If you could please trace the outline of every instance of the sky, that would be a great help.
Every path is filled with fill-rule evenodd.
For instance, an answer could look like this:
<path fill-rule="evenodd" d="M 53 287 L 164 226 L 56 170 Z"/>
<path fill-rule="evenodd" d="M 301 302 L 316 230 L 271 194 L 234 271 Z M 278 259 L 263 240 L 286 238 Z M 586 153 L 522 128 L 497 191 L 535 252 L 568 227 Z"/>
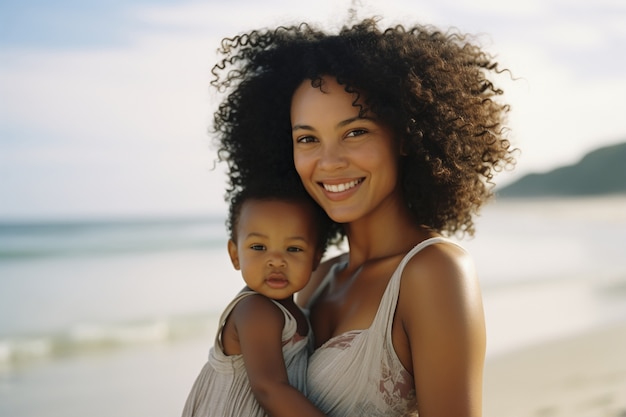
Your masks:
<path fill-rule="evenodd" d="M 108 0 L 0 0 L 0 221 L 225 214 L 223 198 L 226 182 L 222 165 L 215 166 L 215 149 L 208 132 L 218 98 L 209 86 L 211 69 L 221 39 L 250 29 L 307 21 L 333 29 L 342 23 L 352 2 L 345 0 L 319 0 L 315 2 L 296 0 Z M 479 42 L 512 72 L 515 82 L 506 76 L 499 80 L 513 109 L 509 117 L 510 139 L 521 151 L 516 169 L 495 177 L 503 185 L 531 172 L 542 172 L 574 163 L 592 149 L 626 140 L 626 2 L 620 0 L 528 0 L 512 2 L 497 0 L 358 0 L 359 17 L 380 15 L 384 24 L 407 23 L 433 24 L 444 30 L 452 27 L 478 35 Z"/>

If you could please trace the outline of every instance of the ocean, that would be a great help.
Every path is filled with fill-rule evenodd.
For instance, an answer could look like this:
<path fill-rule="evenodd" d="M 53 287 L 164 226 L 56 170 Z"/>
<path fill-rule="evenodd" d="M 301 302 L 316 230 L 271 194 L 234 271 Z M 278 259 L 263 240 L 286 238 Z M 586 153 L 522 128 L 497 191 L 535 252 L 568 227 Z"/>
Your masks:
<path fill-rule="evenodd" d="M 187 393 L 201 367 L 215 335 L 217 316 L 243 284 L 227 257 L 224 217 L 60 222 L 0 222 L 0 417 L 103 416 L 164 416 L 179 415 Z M 476 237 L 459 240 L 475 259 L 482 285 L 488 333 L 488 358 L 512 350 L 626 319 L 626 196 L 583 199 L 503 200 L 489 204 L 478 219 Z"/>

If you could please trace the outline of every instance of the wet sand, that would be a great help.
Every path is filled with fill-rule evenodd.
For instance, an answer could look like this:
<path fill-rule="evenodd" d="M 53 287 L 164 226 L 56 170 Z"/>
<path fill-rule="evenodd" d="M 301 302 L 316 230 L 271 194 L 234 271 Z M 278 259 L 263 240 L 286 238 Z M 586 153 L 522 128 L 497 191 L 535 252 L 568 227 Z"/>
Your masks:
<path fill-rule="evenodd" d="M 488 359 L 485 370 L 484 417 L 626 417 L 626 323 L 619 323 L 556 340 L 543 343 L 497 356 Z"/>
<path fill-rule="evenodd" d="M 168 417 L 180 415 L 187 394 L 205 359 L 213 335 L 162 346 L 142 346 L 111 352 L 93 353 L 46 362 L 19 369 L 4 369 L 0 374 L 0 415 L 15 417 L 68 417 L 89 415 L 95 417 L 109 417 L 113 415 Z M 485 371 L 484 417 L 626 417 L 626 322 L 591 330 L 556 340 L 541 343 L 488 358 Z"/>

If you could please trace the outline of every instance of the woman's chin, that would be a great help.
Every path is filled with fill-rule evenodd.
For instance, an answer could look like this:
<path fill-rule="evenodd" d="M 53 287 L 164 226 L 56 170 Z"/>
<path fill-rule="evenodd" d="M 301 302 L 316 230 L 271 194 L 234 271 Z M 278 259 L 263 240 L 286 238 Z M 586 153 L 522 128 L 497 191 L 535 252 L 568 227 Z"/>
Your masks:
<path fill-rule="evenodd" d="M 354 209 L 350 209 L 345 207 L 340 208 L 332 207 L 323 207 L 323 208 L 329 217 L 336 223 L 343 224 L 352 222 L 358 218 L 358 214 Z"/>

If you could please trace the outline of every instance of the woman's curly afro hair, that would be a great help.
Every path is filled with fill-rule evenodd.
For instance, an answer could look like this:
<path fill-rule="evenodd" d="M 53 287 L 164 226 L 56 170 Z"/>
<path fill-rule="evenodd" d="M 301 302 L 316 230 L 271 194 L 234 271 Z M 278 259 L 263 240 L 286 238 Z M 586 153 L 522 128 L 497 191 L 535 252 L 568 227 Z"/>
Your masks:
<path fill-rule="evenodd" d="M 218 144 L 218 158 L 228 163 L 229 181 L 226 196 L 227 201 L 248 184 L 261 177 L 269 181 L 297 176 L 293 163 L 290 111 L 292 93 L 305 80 L 310 80 L 315 87 L 323 76 L 333 76 L 349 92 L 364 98 L 361 113 L 371 112 L 392 129 L 403 152 L 399 169 L 404 198 L 418 224 L 448 235 L 474 232 L 473 216 L 484 202 L 492 196 L 493 177 L 496 172 L 515 163 L 514 150 L 506 137 L 505 119 L 510 107 L 496 100 L 503 92 L 487 78 L 502 73 L 494 59 L 468 40 L 468 36 L 455 33 L 444 33 L 430 26 L 405 27 L 400 25 L 381 30 L 376 19 L 367 19 L 342 28 L 337 34 L 329 33 L 306 24 L 253 31 L 221 40 L 220 60 L 214 67 L 212 85 L 225 96 L 214 116 L 214 131 Z"/>

